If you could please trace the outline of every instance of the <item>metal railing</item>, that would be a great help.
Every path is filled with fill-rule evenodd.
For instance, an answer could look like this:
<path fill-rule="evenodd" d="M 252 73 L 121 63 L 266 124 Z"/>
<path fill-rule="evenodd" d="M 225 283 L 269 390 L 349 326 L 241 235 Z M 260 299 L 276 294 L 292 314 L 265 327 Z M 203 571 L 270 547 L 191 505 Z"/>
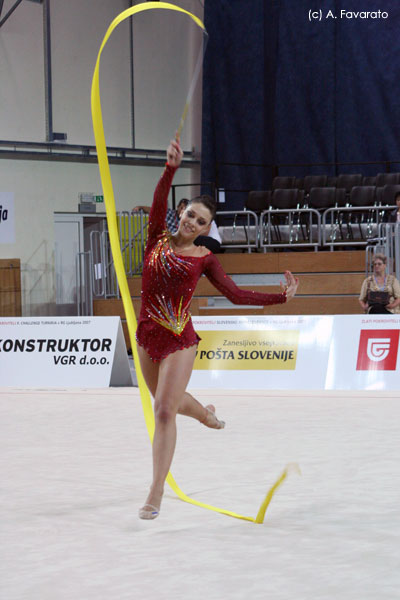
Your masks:
<path fill-rule="evenodd" d="M 216 216 L 225 215 L 233 215 L 233 225 L 218 227 L 222 237 L 221 247 L 225 249 L 236 248 L 246 248 L 249 252 L 253 249 L 262 249 L 265 253 L 268 248 L 291 247 L 314 247 L 315 251 L 320 247 L 327 247 L 332 250 L 339 246 L 366 246 L 371 238 L 376 236 L 380 224 L 384 221 L 386 212 L 393 210 L 393 206 L 374 205 L 357 207 L 352 206 L 340 207 L 332 207 L 321 211 L 309 207 L 285 209 L 269 209 L 262 212 L 259 218 L 253 211 L 218 211 Z M 252 225 L 248 222 L 238 224 L 238 217 L 245 219 L 247 215 L 252 215 L 253 219 Z"/>
<path fill-rule="evenodd" d="M 145 247 L 147 241 L 148 223 L 148 214 L 141 210 L 133 214 L 128 211 L 117 212 L 117 224 L 119 232 L 121 250 L 126 272 L 128 276 L 136 276 L 140 275 L 142 271 Z"/>
<path fill-rule="evenodd" d="M 317 210 L 310 208 L 296 208 L 294 209 L 269 209 L 261 213 L 260 218 L 260 246 L 265 253 L 268 247 L 274 248 L 285 246 L 314 247 L 316 252 L 321 244 L 321 215 Z"/>
<path fill-rule="evenodd" d="M 92 256 L 90 251 L 76 253 L 76 260 L 76 308 L 78 316 L 89 316 L 93 314 L 93 298 L 92 279 L 91 274 L 93 269 Z"/>
<path fill-rule="evenodd" d="M 103 231 L 91 231 L 89 239 L 89 250 L 85 252 L 79 252 L 76 256 L 76 302 L 77 316 L 93 315 L 93 300 L 101 298 L 114 298 L 120 296 L 118 283 L 114 266 L 108 233 L 107 229 Z M 145 246 L 147 239 L 148 215 L 141 211 L 136 214 L 132 214 L 126 210 L 117 214 L 117 226 L 119 233 L 121 251 L 127 276 L 138 276 L 142 273 Z"/>
<path fill-rule="evenodd" d="M 387 273 L 394 273 L 397 279 L 400 280 L 400 223 L 381 223 L 378 228 L 378 233 L 377 237 L 369 240 L 369 243 L 366 248 L 366 266 L 365 271 L 367 277 L 371 272 L 374 255 L 379 253 L 385 255 L 387 259 Z"/>
<path fill-rule="evenodd" d="M 369 239 L 376 237 L 380 224 L 383 222 L 386 212 L 393 210 L 394 206 L 383 206 L 375 205 L 356 207 L 349 206 L 343 207 L 334 207 L 326 209 L 322 215 L 322 246 L 329 246 L 332 250 L 334 246 L 366 246 Z"/>
<path fill-rule="evenodd" d="M 225 228 L 224 226 L 219 227 L 219 231 L 221 236 L 222 242 L 221 246 L 231 248 L 246 249 L 250 253 L 252 249 L 257 249 L 259 246 L 259 223 L 257 214 L 252 211 L 242 210 L 244 211 L 219 211 L 215 214 L 217 218 L 233 217 L 233 224 Z"/>
<path fill-rule="evenodd" d="M 119 296 L 119 292 L 118 283 L 111 254 L 111 250 L 109 242 L 108 231 L 92 231 L 90 234 L 90 251 L 92 258 L 92 267 L 91 274 L 93 294 L 94 298 L 106 298 Z"/>

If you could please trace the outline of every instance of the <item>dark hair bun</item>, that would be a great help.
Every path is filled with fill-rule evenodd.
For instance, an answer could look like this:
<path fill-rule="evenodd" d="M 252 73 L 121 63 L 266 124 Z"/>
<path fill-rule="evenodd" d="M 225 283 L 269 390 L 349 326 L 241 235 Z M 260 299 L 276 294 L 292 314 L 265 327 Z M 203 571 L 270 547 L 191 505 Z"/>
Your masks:
<path fill-rule="evenodd" d="M 216 210 L 216 204 L 214 200 L 211 195 L 203 194 L 205 195 L 201 195 L 194 198 L 189 201 L 189 205 L 195 203 L 201 203 L 207 208 L 211 214 L 213 219 L 215 218 Z"/>

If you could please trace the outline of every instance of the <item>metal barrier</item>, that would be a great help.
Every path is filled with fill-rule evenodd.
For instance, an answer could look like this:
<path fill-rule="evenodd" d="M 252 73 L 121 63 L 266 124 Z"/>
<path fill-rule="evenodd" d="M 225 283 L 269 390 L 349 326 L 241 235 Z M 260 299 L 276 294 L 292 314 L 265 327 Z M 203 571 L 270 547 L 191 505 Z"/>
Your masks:
<path fill-rule="evenodd" d="M 76 300 L 77 316 L 88 316 L 93 314 L 93 298 L 111 298 L 119 297 L 119 288 L 113 261 L 107 228 L 105 231 L 91 231 L 89 239 L 90 250 L 76 254 Z M 133 215 L 129 212 L 125 211 L 117 214 L 117 225 L 120 237 L 120 245 L 127 276 L 140 276 L 142 271 L 145 245 L 147 240 L 148 215 L 141 211 Z"/>
<path fill-rule="evenodd" d="M 367 276 L 373 271 L 372 266 L 374 255 L 380 253 L 385 255 L 387 259 L 387 271 L 390 273 L 394 273 L 397 279 L 400 280 L 400 223 L 380 223 L 378 230 L 378 237 L 369 240 L 369 243 L 366 248 L 366 267 L 365 271 Z"/>
<path fill-rule="evenodd" d="M 314 247 L 316 252 L 321 244 L 321 215 L 316 209 L 308 208 L 298 208 L 294 209 L 269 209 L 261 213 L 260 218 L 260 246 L 265 253 L 267 248 L 286 247 L 296 246 L 301 247 Z"/>
<path fill-rule="evenodd" d="M 119 292 L 118 283 L 112 258 L 108 235 L 108 230 L 100 232 L 96 231 L 91 232 L 90 237 L 90 250 L 92 258 L 92 263 L 93 267 L 91 271 L 93 295 L 96 298 L 106 298 L 119 296 Z"/>
<path fill-rule="evenodd" d="M 241 211 L 218 211 L 215 216 L 219 217 L 234 216 L 233 223 L 231 226 L 220 226 L 218 229 L 222 239 L 221 248 L 237 248 L 246 249 L 250 253 L 252 249 L 257 249 L 259 246 L 259 226 L 257 214 L 249 210 Z"/>
<path fill-rule="evenodd" d="M 76 253 L 76 307 L 78 316 L 89 316 L 93 314 L 93 300 L 92 279 L 91 274 L 93 269 L 92 256 L 90 251 Z"/>
<path fill-rule="evenodd" d="M 352 206 L 341 207 L 333 207 L 325 210 L 322 215 L 322 245 L 330 247 L 350 245 L 353 246 L 363 246 L 367 245 L 370 238 L 376 237 L 378 229 L 384 218 L 385 212 L 393 210 L 393 206 L 377 206 L 351 207 Z"/>
<path fill-rule="evenodd" d="M 127 211 L 117 212 L 117 222 L 120 238 L 120 245 L 126 272 L 128 276 L 138 276 L 142 273 L 145 246 L 147 241 L 148 221 L 148 214 L 141 210 L 133 214 Z"/>

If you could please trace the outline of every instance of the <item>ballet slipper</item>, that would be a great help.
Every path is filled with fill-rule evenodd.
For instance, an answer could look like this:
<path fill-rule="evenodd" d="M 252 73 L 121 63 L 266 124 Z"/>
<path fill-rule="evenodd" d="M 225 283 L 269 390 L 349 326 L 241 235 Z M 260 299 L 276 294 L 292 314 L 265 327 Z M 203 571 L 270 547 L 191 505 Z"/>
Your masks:
<path fill-rule="evenodd" d="M 152 520 L 158 517 L 159 515 L 160 509 L 153 505 L 148 503 L 147 503 L 140 509 L 139 510 L 139 518 L 146 520 Z"/>
<path fill-rule="evenodd" d="M 221 420 L 218 419 L 215 414 L 215 407 L 212 405 L 207 405 L 205 408 L 207 412 L 205 418 L 199 422 L 210 428 L 219 429 L 223 429 L 225 426 L 225 422 Z M 212 417 L 211 419 L 209 418 Z"/>

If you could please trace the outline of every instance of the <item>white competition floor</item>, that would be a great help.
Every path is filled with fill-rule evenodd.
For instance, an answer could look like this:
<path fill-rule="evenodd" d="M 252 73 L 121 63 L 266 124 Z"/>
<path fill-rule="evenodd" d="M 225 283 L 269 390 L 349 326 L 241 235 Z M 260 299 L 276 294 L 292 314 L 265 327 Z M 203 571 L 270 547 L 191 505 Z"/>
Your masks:
<path fill-rule="evenodd" d="M 297 461 L 303 474 L 290 476 L 272 499 L 263 525 L 242 521 L 186 504 L 167 489 L 159 519 L 149 522 L 138 520 L 137 511 L 145 499 L 151 475 L 151 453 L 137 389 L 75 390 L 29 390 L 0 388 L 1 499 L 0 600 L 214 600 L 233 599 L 310 600 L 397 600 L 400 596 L 399 552 L 400 548 L 400 399 L 397 393 L 203 392 L 196 395 L 204 403 L 214 402 L 227 424 L 225 431 L 210 430 L 193 421 L 179 416 L 178 443 L 172 471 L 182 490 L 196 499 L 254 517 L 267 491 L 287 463 Z"/>

